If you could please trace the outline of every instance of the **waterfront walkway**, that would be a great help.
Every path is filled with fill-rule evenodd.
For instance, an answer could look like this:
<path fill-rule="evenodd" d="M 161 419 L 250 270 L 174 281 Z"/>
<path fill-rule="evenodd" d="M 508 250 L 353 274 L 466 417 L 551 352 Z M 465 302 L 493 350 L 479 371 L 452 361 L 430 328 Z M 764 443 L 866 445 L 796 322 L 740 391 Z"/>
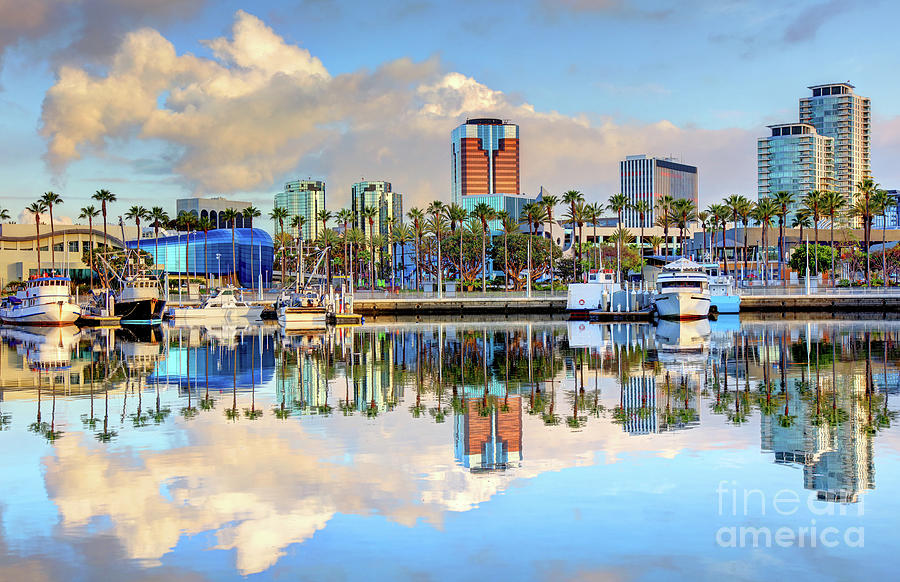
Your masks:
<path fill-rule="evenodd" d="M 458 315 L 479 314 L 512 315 L 532 313 L 564 313 L 566 305 L 566 292 L 560 291 L 552 293 L 535 291 L 530 296 L 524 292 L 479 292 L 447 293 L 440 299 L 436 293 L 406 292 L 399 294 L 359 291 L 354 294 L 354 311 L 365 316 L 386 315 Z"/>

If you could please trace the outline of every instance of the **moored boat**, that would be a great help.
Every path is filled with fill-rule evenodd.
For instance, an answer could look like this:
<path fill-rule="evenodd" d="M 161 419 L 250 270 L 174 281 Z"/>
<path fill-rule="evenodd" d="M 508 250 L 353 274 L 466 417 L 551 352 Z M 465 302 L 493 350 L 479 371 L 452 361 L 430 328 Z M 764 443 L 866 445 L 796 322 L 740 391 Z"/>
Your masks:
<path fill-rule="evenodd" d="M 286 328 L 301 329 L 318 329 L 326 327 L 329 317 L 329 312 L 322 297 L 316 293 L 302 294 L 296 293 L 281 298 L 277 306 L 278 320 L 280 325 Z"/>
<path fill-rule="evenodd" d="M 156 324 L 161 323 L 166 303 L 160 296 L 159 278 L 140 273 L 123 279 L 121 291 L 115 299 L 114 306 L 114 315 L 120 318 L 122 324 Z"/>
<path fill-rule="evenodd" d="M 615 273 L 611 270 L 604 270 L 592 269 L 588 274 L 587 283 L 572 283 L 568 285 L 567 294 L 567 309 L 573 316 L 582 315 L 587 316 L 591 310 L 604 309 L 601 303 L 610 301 L 614 292 L 620 290 L 620 286 L 615 280 Z"/>
<path fill-rule="evenodd" d="M 740 312 L 741 299 L 737 289 L 734 277 L 730 275 L 721 274 L 719 263 L 707 263 L 702 266 L 708 277 L 710 296 L 710 311 L 714 311 L 718 314 L 736 314 Z"/>
<path fill-rule="evenodd" d="M 50 277 L 38 277 L 25 282 L 24 287 L 15 294 L 4 298 L 0 307 L 0 319 L 4 323 L 14 325 L 45 326 L 62 326 L 74 324 L 80 316 L 81 310 L 72 297 L 70 289 L 71 280 L 67 277 L 48 276 Z"/>
<path fill-rule="evenodd" d="M 658 294 L 654 297 L 653 304 L 660 318 L 684 320 L 705 318 L 709 316 L 710 304 L 709 279 L 702 266 L 694 261 L 682 258 L 664 266 L 657 278 L 657 284 Z"/>
<path fill-rule="evenodd" d="M 209 297 L 198 307 L 190 307 L 170 308 L 169 315 L 175 320 L 206 320 L 259 319 L 264 309 L 264 305 L 255 305 L 243 300 L 240 290 L 232 286 L 226 286 Z"/>

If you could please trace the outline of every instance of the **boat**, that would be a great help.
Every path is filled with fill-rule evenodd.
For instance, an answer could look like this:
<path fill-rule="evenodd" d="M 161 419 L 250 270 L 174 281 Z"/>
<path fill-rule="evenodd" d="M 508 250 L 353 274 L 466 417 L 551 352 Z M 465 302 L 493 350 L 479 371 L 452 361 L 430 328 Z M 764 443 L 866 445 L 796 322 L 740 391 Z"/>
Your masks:
<path fill-rule="evenodd" d="M 114 301 L 114 315 L 120 318 L 122 324 L 156 324 L 161 323 L 166 303 L 160 296 L 159 278 L 142 273 L 122 278 L 122 288 Z"/>
<path fill-rule="evenodd" d="M 709 278 L 710 304 L 710 311 L 719 314 L 736 314 L 740 312 L 741 297 L 738 293 L 734 277 L 730 275 L 723 274 L 718 263 L 704 263 L 703 268 Z"/>
<path fill-rule="evenodd" d="M 281 326 L 294 329 L 325 329 L 329 319 L 329 311 L 325 304 L 324 297 L 317 293 L 293 293 L 281 296 L 276 305 L 276 310 L 278 314 L 278 321 Z"/>
<path fill-rule="evenodd" d="M 700 264 L 685 258 L 681 258 L 664 266 L 657 278 L 657 287 L 658 293 L 653 299 L 653 307 L 660 318 L 684 320 L 705 318 L 709 317 L 710 305 L 709 278 Z"/>
<path fill-rule="evenodd" d="M 574 316 L 582 315 L 587 316 L 590 312 L 598 309 L 606 311 L 604 304 L 611 301 L 613 293 L 620 290 L 620 286 L 615 280 L 615 271 L 609 270 L 590 269 L 586 283 L 572 283 L 567 286 L 567 311 Z"/>
<path fill-rule="evenodd" d="M 0 304 L 0 319 L 4 323 L 14 325 L 45 326 L 63 326 L 75 324 L 81 314 L 81 309 L 74 301 L 70 291 L 70 281 L 69 277 L 47 276 L 34 278 L 24 283 L 24 287 L 12 295 L 5 297 Z"/>
<path fill-rule="evenodd" d="M 210 296 L 198 307 L 188 307 L 170 308 L 168 313 L 171 318 L 177 320 L 204 320 L 259 319 L 264 309 L 264 305 L 255 305 L 243 300 L 241 290 L 231 286 L 227 286 L 220 289 Z"/>
<path fill-rule="evenodd" d="M 72 367 L 72 356 L 80 338 L 81 331 L 76 326 L 60 326 L 56 329 L 46 328 L 7 328 L 2 331 L 2 336 L 13 345 L 17 345 L 17 352 L 23 355 L 30 370 L 46 372 L 67 370 Z"/>

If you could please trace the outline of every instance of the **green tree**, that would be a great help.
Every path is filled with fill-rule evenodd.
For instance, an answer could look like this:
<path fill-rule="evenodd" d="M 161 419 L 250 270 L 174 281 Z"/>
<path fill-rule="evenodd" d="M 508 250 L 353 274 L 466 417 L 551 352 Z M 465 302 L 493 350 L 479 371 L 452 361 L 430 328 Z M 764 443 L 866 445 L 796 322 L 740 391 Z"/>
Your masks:
<path fill-rule="evenodd" d="M 896 201 L 893 195 L 887 191 L 879 188 L 874 194 L 872 199 L 872 203 L 875 207 L 875 214 L 881 215 L 883 219 L 882 226 L 882 276 L 885 286 L 889 286 L 889 279 L 887 275 L 887 265 L 886 260 L 887 254 L 885 253 L 887 216 L 888 211 L 896 205 Z"/>
<path fill-rule="evenodd" d="M 413 224 L 413 232 L 415 239 L 415 264 L 416 290 L 421 290 L 421 279 L 420 275 L 421 257 L 421 251 L 422 241 L 424 233 L 425 217 L 424 213 L 421 209 L 414 207 L 408 211 L 407 215 Z"/>
<path fill-rule="evenodd" d="M 653 210 L 648 202 L 648 201 L 642 199 L 637 201 L 632 207 L 633 209 L 638 215 L 641 227 L 641 231 L 639 245 L 638 245 L 641 250 L 641 254 L 643 255 L 643 248 L 645 241 L 645 235 L 644 237 L 646 222 L 645 217 Z M 704 246 L 705 244 L 705 222 L 703 223 L 704 233 Z"/>
<path fill-rule="evenodd" d="M 405 244 L 413 239 L 413 234 L 409 226 L 401 223 L 392 230 L 392 243 L 400 246 L 400 254 L 401 272 L 405 277 Z"/>
<path fill-rule="evenodd" d="M 835 249 L 834 232 L 835 221 L 841 216 L 846 205 L 846 199 L 841 193 L 834 191 L 826 191 L 822 193 L 821 202 L 822 212 L 829 217 L 830 225 L 830 244 L 832 249 Z M 836 287 L 836 277 L 833 269 L 831 272 L 832 288 Z M 808 221 L 809 215 L 809 209 L 805 213 Z"/>
<path fill-rule="evenodd" d="M 788 191 L 780 191 L 775 194 L 773 199 L 778 207 L 777 214 L 779 221 L 779 276 L 782 280 L 783 286 L 786 286 L 786 278 L 784 274 L 784 266 L 785 262 L 784 249 L 784 228 L 789 210 L 790 206 L 794 203 L 794 194 Z"/>
<path fill-rule="evenodd" d="M 870 178 L 867 178 L 857 183 L 856 188 L 858 193 L 858 197 L 853 207 L 853 213 L 856 217 L 860 218 L 863 229 L 864 239 L 864 249 L 866 256 L 865 277 L 866 275 L 866 286 L 869 287 L 871 282 L 870 256 L 871 236 L 871 228 L 875 212 L 875 208 L 873 204 L 873 198 L 879 189 L 879 185 Z"/>
<path fill-rule="evenodd" d="M 573 280 L 578 281 L 578 270 L 577 266 L 580 261 L 580 244 L 576 247 L 576 218 L 579 214 L 576 207 L 584 202 L 584 196 L 579 190 L 569 190 L 564 193 L 562 199 L 563 204 L 566 204 L 570 207 L 567 216 L 572 227 L 572 248 L 574 249 L 573 266 Z M 531 227 L 528 231 L 531 232 Z M 582 241 L 577 241 L 579 243 Z"/>
<path fill-rule="evenodd" d="M 101 211 L 103 219 L 104 229 L 103 227 L 104 237 L 104 247 L 108 247 L 107 220 L 107 209 L 108 205 L 117 200 L 117 196 L 113 193 L 106 189 L 102 189 L 96 191 L 92 198 L 93 199 L 101 202 Z"/>
<path fill-rule="evenodd" d="M 80 209 L 79 219 L 87 219 L 89 224 L 89 243 L 90 247 L 89 256 L 90 286 L 92 290 L 94 286 L 93 276 L 94 272 L 93 250 L 94 246 L 93 225 L 93 219 L 101 213 L 92 205 L 86 205 Z"/>
<path fill-rule="evenodd" d="M 543 214 L 543 210 L 540 204 L 536 203 L 525 203 L 522 208 L 522 214 L 523 222 L 528 224 L 529 228 L 527 247 L 528 290 L 530 291 L 535 278 L 533 275 L 533 266 L 532 241 L 537 224 L 542 220 Z M 576 206 L 577 216 L 581 216 L 583 204 L 579 202 Z M 573 238 L 575 232 L 573 227 Z"/>
<path fill-rule="evenodd" d="M 487 253 L 486 252 L 486 240 L 488 233 L 488 221 L 493 219 L 496 213 L 494 209 L 484 202 L 480 202 L 474 206 L 472 213 L 473 217 L 480 221 L 482 228 L 482 292 L 486 292 Z"/>
<path fill-rule="evenodd" d="M 807 211 L 813 220 L 814 236 L 815 245 L 818 246 L 819 242 L 818 231 L 818 226 L 822 216 L 822 210 L 824 195 L 822 191 L 816 190 L 812 190 L 801 199 L 801 204 Z"/>
<path fill-rule="evenodd" d="M 374 292 L 376 286 L 375 259 L 375 240 L 374 223 L 375 217 L 379 215 L 378 209 L 373 206 L 368 206 L 363 208 L 360 214 L 362 218 L 368 222 L 369 228 L 369 233 L 368 240 L 371 246 L 370 267 L 370 282 L 371 288 Z"/>
<path fill-rule="evenodd" d="M 251 288 L 257 283 L 256 270 L 254 266 L 254 243 L 253 220 L 261 216 L 261 211 L 256 207 L 251 205 L 242 210 L 244 221 L 244 227 L 250 229 L 250 260 Z"/>
<path fill-rule="evenodd" d="M 59 194 L 49 191 L 43 194 L 40 200 L 47 207 L 50 217 L 51 237 L 50 241 L 51 257 L 51 271 L 54 271 L 56 266 L 55 257 L 55 231 L 53 211 L 54 205 L 59 205 L 63 203 L 63 201 Z"/>
<path fill-rule="evenodd" d="M 696 218 L 696 208 L 692 199 L 684 198 L 674 201 L 673 209 L 676 219 L 676 223 L 680 231 L 681 247 L 681 255 L 686 257 L 684 229 Z"/>
<path fill-rule="evenodd" d="M 37 263 L 38 267 L 38 276 L 40 276 L 42 271 L 41 270 L 40 237 L 39 231 L 40 221 L 40 215 L 46 211 L 46 207 L 42 201 L 39 200 L 26 207 L 26 211 L 32 214 L 35 222 L 36 232 Z"/>
<path fill-rule="evenodd" d="M 672 207 L 674 203 L 674 198 L 670 195 L 665 195 L 656 199 L 657 215 L 654 222 L 656 226 L 663 228 L 664 235 L 664 255 L 668 258 L 669 238 L 668 233 L 670 227 L 674 226 L 674 220 L 671 214 Z"/>
<path fill-rule="evenodd" d="M 285 262 L 286 258 L 285 253 L 285 249 L 283 244 L 284 232 L 284 221 L 288 216 L 288 212 L 286 208 L 275 206 L 268 216 L 278 225 L 281 235 L 279 238 L 281 257 L 281 275 L 282 287 L 286 279 L 286 269 Z"/>
<path fill-rule="evenodd" d="M 239 211 L 233 208 L 228 208 L 221 212 L 220 217 L 223 221 L 224 219 L 229 226 L 232 234 L 232 249 L 233 271 L 233 284 L 237 287 L 241 286 L 238 273 L 238 265 L 236 259 L 236 243 L 235 236 L 236 220 L 239 215 Z"/>
<path fill-rule="evenodd" d="M 607 209 L 617 214 L 617 229 L 622 231 L 622 214 L 629 204 L 627 196 L 624 194 L 621 193 L 611 196 L 607 205 Z M 617 248 L 619 258 L 621 255 L 621 242 L 619 242 Z M 621 265 L 617 265 L 617 272 L 621 272 Z"/>
<path fill-rule="evenodd" d="M 809 245 L 809 266 L 819 272 L 823 270 L 829 270 L 833 268 L 835 254 L 832 248 L 821 245 Z M 807 251 L 807 245 L 801 244 L 793 249 L 789 262 L 790 267 L 798 273 L 802 277 L 806 277 Z"/>
<path fill-rule="evenodd" d="M 506 212 L 502 211 L 501 221 L 504 239 L 504 287 L 505 291 L 509 292 L 509 258 L 508 235 L 520 232 L 518 220 L 516 220 Z"/>
<path fill-rule="evenodd" d="M 462 243 L 463 231 L 461 227 L 469 215 L 468 211 L 460 205 L 454 203 L 445 208 L 445 213 L 450 223 L 451 232 L 458 234 L 460 242 L 459 247 L 459 263 L 457 267 L 459 275 L 460 282 L 462 282 L 462 273 L 463 257 L 462 253 L 463 247 Z"/>
<path fill-rule="evenodd" d="M 774 200 L 769 198 L 764 198 L 759 200 L 753 212 L 753 218 L 762 226 L 762 242 L 765 265 L 764 280 L 768 283 L 769 275 L 769 257 L 768 230 L 771 225 L 772 219 L 777 215 L 778 207 Z"/>
<path fill-rule="evenodd" d="M 151 221 L 151 225 L 154 229 L 155 248 L 154 259 L 155 263 L 159 265 L 159 250 L 158 243 L 159 229 L 170 221 L 169 216 L 163 208 L 159 206 L 155 206 L 150 209 L 147 219 Z"/>
<path fill-rule="evenodd" d="M 730 195 L 724 202 L 724 206 L 730 210 L 734 229 L 733 246 L 734 272 L 737 272 L 737 263 L 738 259 L 737 246 L 737 238 L 736 234 L 738 222 L 738 217 L 742 216 L 742 212 L 745 211 L 749 214 L 750 210 L 750 201 L 742 195 Z M 743 233 L 746 245 L 746 228 Z M 745 271 L 746 273 L 746 264 Z"/>
<path fill-rule="evenodd" d="M 209 281 L 208 248 L 208 231 L 212 229 L 213 225 L 208 217 L 201 217 L 197 223 L 197 229 L 204 232 L 204 273 L 205 285 L 208 293 L 210 288 Z"/>
<path fill-rule="evenodd" d="M 442 251 L 441 247 L 444 231 L 444 223 L 442 219 L 444 212 L 444 205 L 441 201 L 434 200 L 429 204 L 427 212 L 432 218 L 432 232 L 435 237 L 437 245 L 437 267 L 436 265 L 438 289 L 439 297 L 443 292 L 443 269 Z"/>
<path fill-rule="evenodd" d="M 546 194 L 548 195 L 543 195 L 540 202 L 546 212 L 546 219 L 544 223 L 550 236 L 551 242 L 553 238 L 552 228 L 555 223 L 554 216 L 555 207 L 559 204 L 559 197 L 554 195 Z M 550 262 L 551 290 L 553 290 L 555 281 L 554 266 L 554 260 L 553 253 L 548 253 Z"/>
<path fill-rule="evenodd" d="M 561 254 L 560 248 L 549 239 L 542 237 L 536 237 L 516 231 L 505 233 L 506 243 L 502 249 L 499 245 L 493 246 L 490 252 L 495 265 L 503 262 L 507 277 L 515 290 L 523 290 L 528 280 L 527 272 L 530 254 L 533 268 L 532 280 L 539 278 L 547 272 L 549 261 L 547 255 L 551 251 L 557 254 L 557 259 Z"/>
<path fill-rule="evenodd" d="M 336 221 L 342 225 L 343 241 L 343 268 L 345 277 L 349 277 L 349 269 L 348 246 L 346 235 L 353 220 L 353 211 L 350 209 L 344 208 L 339 210 L 336 216 Z"/>

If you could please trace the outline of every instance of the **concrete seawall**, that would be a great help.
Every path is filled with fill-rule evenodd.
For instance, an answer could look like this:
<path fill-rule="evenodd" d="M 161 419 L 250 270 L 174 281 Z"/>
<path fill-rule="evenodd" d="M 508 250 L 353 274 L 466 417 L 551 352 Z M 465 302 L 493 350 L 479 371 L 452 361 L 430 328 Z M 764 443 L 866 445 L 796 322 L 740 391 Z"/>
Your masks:
<path fill-rule="evenodd" d="M 776 295 L 742 296 L 741 301 L 741 312 L 755 312 L 834 313 L 854 312 L 877 313 L 891 313 L 900 312 L 900 294 L 892 293 L 879 294 L 875 293 L 841 294 L 795 295 Z"/>
<path fill-rule="evenodd" d="M 360 299 L 354 300 L 354 311 L 368 317 L 380 315 L 456 315 L 465 316 L 471 314 L 515 315 L 520 314 L 558 314 L 565 313 L 566 297 L 540 297 L 524 298 L 488 297 L 470 298 L 462 297 L 428 298 L 398 298 Z"/>

